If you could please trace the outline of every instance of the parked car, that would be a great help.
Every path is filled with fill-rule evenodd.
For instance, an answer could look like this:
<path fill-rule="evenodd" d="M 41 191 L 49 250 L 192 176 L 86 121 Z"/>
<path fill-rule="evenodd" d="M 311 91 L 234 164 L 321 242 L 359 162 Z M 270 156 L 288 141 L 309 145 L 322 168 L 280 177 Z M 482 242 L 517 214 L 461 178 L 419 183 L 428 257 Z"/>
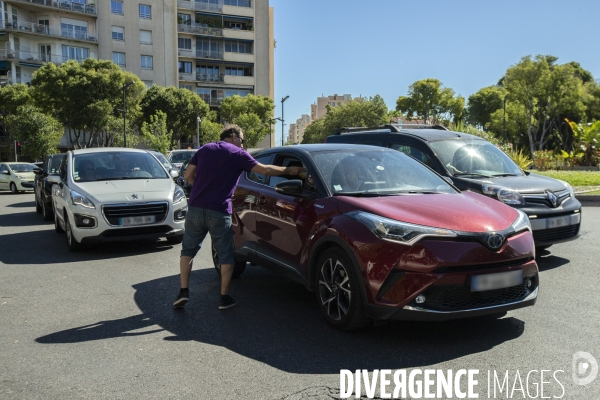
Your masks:
<path fill-rule="evenodd" d="M 36 205 L 36 212 L 41 213 L 45 221 L 49 221 L 53 220 L 52 193 L 52 183 L 48 182 L 48 175 L 57 174 L 64 154 L 53 154 L 46 157 L 40 169 L 37 170 L 34 179 L 34 190 Z"/>
<path fill-rule="evenodd" d="M 530 220 L 536 246 L 540 249 L 549 247 L 554 244 L 575 239 L 579 236 L 582 209 L 580 202 L 575 198 L 572 187 L 568 183 L 522 170 L 501 150 L 489 142 L 479 137 L 463 133 L 450 131 L 441 126 L 397 125 L 388 125 L 378 128 L 343 128 L 327 138 L 325 143 L 347 143 L 366 144 L 391 148 L 407 154 L 421 162 L 440 174 L 452 180 L 453 184 L 461 190 L 480 193 L 509 205 L 526 213 Z"/>
<path fill-rule="evenodd" d="M 488 197 L 468 191 L 461 192 L 432 170 L 400 152 L 379 147 L 339 144 L 317 144 L 280 147 L 254 153 L 260 163 L 284 166 L 304 166 L 308 171 L 298 179 L 292 176 L 266 176 L 253 172 L 242 174 L 232 200 L 234 213 L 232 219 L 236 260 L 234 276 L 239 276 L 245 269 L 248 261 L 276 271 L 315 292 L 320 309 L 329 323 L 340 329 L 360 328 L 373 319 L 440 320 L 497 314 L 535 304 L 538 291 L 538 271 L 529 220 L 523 212 Z M 220 271 L 219 260 L 213 248 L 213 258 L 216 270 Z"/>
<path fill-rule="evenodd" d="M 183 192 L 173 181 L 162 165 L 150 154 L 143 150 L 116 148 L 97 148 L 68 151 L 64 156 L 59 169 L 59 175 L 49 175 L 48 181 L 53 184 L 52 195 L 56 233 L 66 231 L 68 245 L 71 252 L 81 250 L 83 244 L 121 240 L 155 239 L 165 237 L 169 243 L 181 243 L 184 231 L 184 222 L 187 209 L 187 201 Z"/>
<path fill-rule="evenodd" d="M 187 161 L 184 161 L 178 172 L 178 176 L 175 180 L 175 181 L 184 191 L 186 195 L 186 197 L 189 197 L 191 192 L 192 185 L 188 182 L 185 179 L 184 175 L 188 165 L 189 165 L 190 160 L 185 160 Z"/>
<path fill-rule="evenodd" d="M 185 161 L 189 161 L 193 156 L 198 149 L 188 149 L 186 150 L 174 150 L 169 153 L 167 158 L 172 165 L 177 168 L 180 168 Z"/>
<path fill-rule="evenodd" d="M 34 165 L 29 163 L 15 162 L 5 162 L 0 164 L 0 189 L 9 190 L 14 194 L 24 191 L 28 191 L 33 190 L 34 171 L 37 167 Z"/>
<path fill-rule="evenodd" d="M 149 152 L 160 162 L 167 171 L 171 174 L 171 171 L 175 171 L 175 172 L 179 173 L 179 168 L 175 167 L 171 163 L 167 158 L 167 157 L 158 151 L 150 150 Z"/>

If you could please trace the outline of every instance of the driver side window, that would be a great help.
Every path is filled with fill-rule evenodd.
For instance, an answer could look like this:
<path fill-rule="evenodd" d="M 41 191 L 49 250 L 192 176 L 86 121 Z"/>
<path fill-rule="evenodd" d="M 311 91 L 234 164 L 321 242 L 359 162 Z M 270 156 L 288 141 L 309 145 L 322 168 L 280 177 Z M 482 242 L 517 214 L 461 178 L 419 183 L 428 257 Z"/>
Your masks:
<path fill-rule="evenodd" d="M 279 158 L 275 164 L 278 166 L 291 167 L 295 166 L 300 167 L 304 167 L 302 161 L 295 157 L 286 156 Z M 282 175 L 280 176 L 271 176 L 269 180 L 269 186 L 274 188 L 278 183 L 288 180 L 294 179 L 298 179 L 302 180 L 304 189 L 305 185 L 305 180 L 306 176 L 302 177 L 303 176 Z"/>

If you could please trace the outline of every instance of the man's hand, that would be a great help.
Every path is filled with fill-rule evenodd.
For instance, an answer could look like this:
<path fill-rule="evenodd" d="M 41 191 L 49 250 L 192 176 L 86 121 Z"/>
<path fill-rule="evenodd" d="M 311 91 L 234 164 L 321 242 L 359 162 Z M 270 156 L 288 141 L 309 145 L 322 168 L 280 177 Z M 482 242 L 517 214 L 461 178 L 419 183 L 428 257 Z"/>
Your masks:
<path fill-rule="evenodd" d="M 307 169 L 303 167 L 295 166 L 291 167 L 287 167 L 286 170 L 286 174 L 291 175 L 298 175 L 302 173 L 306 173 L 307 171 Z"/>

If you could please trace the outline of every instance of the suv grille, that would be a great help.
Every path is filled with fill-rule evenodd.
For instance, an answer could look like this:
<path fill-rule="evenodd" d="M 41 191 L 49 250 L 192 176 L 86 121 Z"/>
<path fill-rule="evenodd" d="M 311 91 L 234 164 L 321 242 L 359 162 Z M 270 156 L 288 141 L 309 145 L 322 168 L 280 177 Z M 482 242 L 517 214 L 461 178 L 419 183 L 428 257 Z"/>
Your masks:
<path fill-rule="evenodd" d="M 168 203 L 164 202 L 165 203 L 149 203 L 129 205 L 104 205 L 102 208 L 102 212 L 107 223 L 112 226 L 121 226 L 120 218 L 148 216 L 155 216 L 155 223 L 159 223 L 165 220 L 168 209 Z"/>
<path fill-rule="evenodd" d="M 572 225 L 563 227 L 541 230 L 534 230 L 533 233 L 534 242 L 547 242 L 551 241 L 568 239 L 574 236 L 578 233 L 580 227 L 580 223 L 575 225 Z"/>
<path fill-rule="evenodd" d="M 529 193 L 525 194 L 522 194 L 527 203 L 532 204 L 542 204 L 550 208 L 555 208 L 552 204 L 545 193 Z M 562 190 L 553 192 L 557 197 L 557 207 L 568 198 L 570 197 L 570 192 L 566 189 Z"/>
<path fill-rule="evenodd" d="M 483 270 L 487 270 L 507 268 L 516 266 L 520 266 L 524 264 L 533 260 L 533 258 L 524 258 L 520 259 L 512 260 L 501 262 L 484 264 L 470 265 L 464 265 L 441 267 L 436 269 L 431 272 L 433 273 L 461 273 L 478 271 Z"/>
<path fill-rule="evenodd" d="M 495 306 L 514 302 L 522 300 L 536 288 L 532 286 L 529 291 L 525 283 L 512 287 L 480 292 L 473 292 L 467 287 L 461 285 L 432 287 L 423 293 L 426 297 L 425 303 L 421 304 L 415 304 L 416 306 L 428 309 L 440 311 L 456 311 Z"/>

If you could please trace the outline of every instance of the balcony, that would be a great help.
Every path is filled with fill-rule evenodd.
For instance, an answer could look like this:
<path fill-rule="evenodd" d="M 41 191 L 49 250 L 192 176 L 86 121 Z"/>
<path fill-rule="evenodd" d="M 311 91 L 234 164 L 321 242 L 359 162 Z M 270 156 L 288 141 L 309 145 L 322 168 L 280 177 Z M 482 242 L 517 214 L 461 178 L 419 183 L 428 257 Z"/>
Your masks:
<path fill-rule="evenodd" d="M 192 1 L 184 0 L 178 0 L 177 4 L 178 8 L 185 9 L 200 11 L 205 11 L 209 12 L 222 13 L 223 8 L 223 4 L 218 4 L 204 3 Z"/>
<path fill-rule="evenodd" d="M 0 60 L 10 59 L 11 60 L 21 61 L 39 64 L 46 62 L 51 62 L 58 65 L 66 61 L 67 59 L 61 55 L 31 52 L 29 51 L 18 51 L 6 50 L 2 49 L 0 52 Z"/>
<path fill-rule="evenodd" d="M 223 28 L 223 34 L 224 38 L 231 39 L 254 40 L 254 31 L 250 30 L 236 29 L 229 29 L 225 28 L 224 30 Z"/>
<path fill-rule="evenodd" d="M 87 14 L 97 15 L 97 10 L 95 4 L 83 4 L 75 2 L 70 1 L 50 0 L 9 0 L 9 2 L 13 2 L 22 3 L 28 5 L 40 6 L 45 7 Z"/>
<path fill-rule="evenodd" d="M 223 29 L 219 28 L 208 27 L 203 25 L 196 24 L 192 25 L 182 24 L 178 24 L 178 32 L 194 34 L 211 36 L 215 36 L 222 37 L 223 35 Z"/>
<path fill-rule="evenodd" d="M 179 72 L 179 81 L 194 81 L 195 79 L 195 77 L 193 73 L 183 73 Z"/>
<path fill-rule="evenodd" d="M 224 81 L 224 76 L 221 74 L 218 75 L 214 74 L 203 74 L 197 73 L 196 76 L 196 80 L 200 82 L 208 82 L 223 83 Z"/>
<path fill-rule="evenodd" d="M 221 51 L 198 50 L 197 50 L 196 53 L 196 58 L 209 59 L 223 60 L 225 54 Z"/>
<path fill-rule="evenodd" d="M 253 86 L 255 82 L 254 81 L 254 77 L 252 76 L 244 76 L 226 75 L 225 78 L 224 83 L 229 85 L 244 86 Z"/>
<path fill-rule="evenodd" d="M 226 61 L 234 62 L 247 63 L 254 63 L 254 54 L 250 53 L 242 53 L 230 52 L 226 52 L 223 59 Z"/>
<path fill-rule="evenodd" d="M 92 33 L 82 32 L 52 27 L 45 25 L 29 22 L 19 22 L 15 24 L 11 22 L 7 22 L 0 20 L 0 29 L 12 30 L 17 32 L 28 33 L 39 35 L 73 39 L 92 42 L 97 42 L 98 40 L 97 35 Z"/>

